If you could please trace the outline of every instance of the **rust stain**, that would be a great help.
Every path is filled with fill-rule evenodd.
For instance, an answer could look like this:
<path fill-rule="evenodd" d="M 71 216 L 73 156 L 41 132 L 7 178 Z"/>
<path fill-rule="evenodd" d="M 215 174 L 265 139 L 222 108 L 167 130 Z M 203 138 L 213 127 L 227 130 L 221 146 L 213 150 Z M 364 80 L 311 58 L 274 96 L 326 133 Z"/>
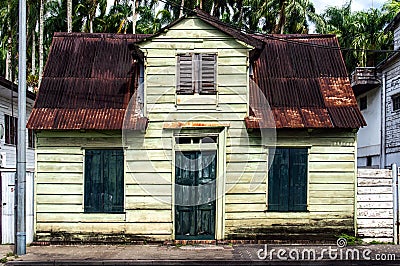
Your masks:
<path fill-rule="evenodd" d="M 253 65 L 253 80 L 255 84 L 250 86 L 250 116 L 245 120 L 247 128 L 266 128 L 270 127 L 283 128 L 357 128 L 367 125 L 357 105 L 355 97 L 351 88 L 342 56 L 338 49 L 326 49 L 322 46 L 339 47 L 337 39 L 334 35 L 303 35 L 253 35 L 265 43 L 265 48 Z M 274 123 L 271 122 L 269 113 L 273 113 Z M 263 98 L 269 104 L 261 103 Z M 314 44 L 314 46 L 298 44 Z"/>
<path fill-rule="evenodd" d="M 231 125 L 228 123 L 208 122 L 166 122 L 163 124 L 163 128 L 166 129 L 172 129 L 185 128 L 189 128 L 194 127 L 192 128 L 205 127 L 228 127 Z"/>
<path fill-rule="evenodd" d="M 87 33 L 56 33 L 53 41 L 36 102 L 27 124 L 27 128 L 38 129 L 121 129 L 123 124 L 125 111 L 131 98 L 134 94 L 137 87 L 139 75 L 139 67 L 135 57 L 139 57 L 134 50 L 128 49 L 132 44 L 150 35 Z M 136 121 L 131 121 L 130 129 L 141 129 L 148 124 L 146 118 L 136 117 Z"/>

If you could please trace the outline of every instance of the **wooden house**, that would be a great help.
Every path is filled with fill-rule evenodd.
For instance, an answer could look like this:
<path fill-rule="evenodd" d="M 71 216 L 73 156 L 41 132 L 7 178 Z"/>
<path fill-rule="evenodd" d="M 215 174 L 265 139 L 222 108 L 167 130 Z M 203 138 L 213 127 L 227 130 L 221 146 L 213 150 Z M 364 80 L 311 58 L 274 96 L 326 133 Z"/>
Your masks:
<path fill-rule="evenodd" d="M 62 33 L 55 34 L 36 103 L 27 125 L 36 131 L 36 240 L 47 240 L 166 240 L 289 239 L 295 238 L 322 240 L 343 233 L 354 233 L 355 223 L 356 131 L 365 124 L 351 89 L 336 37 L 331 35 L 252 35 L 241 32 L 196 9 L 191 15 L 183 17 L 154 35 L 134 35 Z"/>

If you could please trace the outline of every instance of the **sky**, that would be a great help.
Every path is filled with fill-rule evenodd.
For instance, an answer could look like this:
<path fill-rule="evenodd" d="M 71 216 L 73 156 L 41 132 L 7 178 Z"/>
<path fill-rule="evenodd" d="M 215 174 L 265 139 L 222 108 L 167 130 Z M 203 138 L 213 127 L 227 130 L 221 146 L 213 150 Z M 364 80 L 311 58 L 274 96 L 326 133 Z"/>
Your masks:
<path fill-rule="evenodd" d="M 353 0 L 352 3 L 352 11 L 368 10 L 368 9 L 372 7 L 376 8 L 380 8 L 387 0 Z M 315 9 L 316 7 L 316 12 L 317 14 L 321 14 L 328 6 L 336 6 L 340 7 L 344 5 L 348 0 L 311 0 L 314 4 Z"/>

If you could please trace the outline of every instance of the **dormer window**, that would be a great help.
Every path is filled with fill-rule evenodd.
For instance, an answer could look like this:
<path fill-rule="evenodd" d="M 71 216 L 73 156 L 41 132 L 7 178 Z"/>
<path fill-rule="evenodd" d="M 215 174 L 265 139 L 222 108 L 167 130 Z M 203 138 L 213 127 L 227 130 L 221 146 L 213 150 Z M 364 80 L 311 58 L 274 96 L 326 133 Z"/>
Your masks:
<path fill-rule="evenodd" d="M 179 94 L 187 94 L 185 95 L 198 94 L 211 95 L 217 93 L 216 84 L 216 54 L 204 53 L 187 53 L 183 54 L 179 54 L 177 58 L 178 62 L 177 77 L 177 86 L 176 93 Z"/>

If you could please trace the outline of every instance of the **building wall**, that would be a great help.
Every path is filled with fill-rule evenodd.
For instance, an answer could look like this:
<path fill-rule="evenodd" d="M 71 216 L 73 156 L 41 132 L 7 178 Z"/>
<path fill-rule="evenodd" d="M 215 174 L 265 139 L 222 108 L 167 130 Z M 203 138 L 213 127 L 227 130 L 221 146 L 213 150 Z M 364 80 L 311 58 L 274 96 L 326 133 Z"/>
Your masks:
<path fill-rule="evenodd" d="M 141 156 L 145 161 L 132 160 L 128 159 L 127 165 L 132 174 L 145 180 L 149 180 L 156 175 L 167 181 L 163 187 L 157 186 L 160 191 L 156 191 L 157 196 L 167 196 L 167 202 L 171 202 L 172 192 L 170 183 L 173 182 L 174 168 L 170 166 L 174 159 L 175 142 L 174 136 L 181 134 L 217 133 L 222 134 L 219 139 L 221 154 L 218 158 L 221 176 L 217 177 L 223 184 L 232 182 L 229 178 L 237 179 L 242 170 L 249 181 L 252 175 L 251 171 L 264 168 L 263 164 L 266 160 L 262 148 L 256 145 L 258 141 L 248 137 L 245 126 L 244 121 L 248 111 L 248 84 L 249 80 L 248 69 L 248 55 L 250 48 L 197 18 L 184 20 L 148 42 L 140 45 L 142 51 L 146 54 L 145 68 L 145 78 L 146 112 L 150 122 L 143 143 L 143 136 L 138 136 L 140 151 L 134 149 L 138 145 L 133 145 L 132 154 L 146 154 L 150 151 L 150 162 L 145 156 Z M 216 81 L 218 88 L 218 95 L 176 95 L 177 54 L 186 52 L 204 52 L 217 54 L 217 74 Z M 217 197 L 217 221 L 223 221 L 224 209 L 223 202 L 231 200 L 220 193 Z M 242 161 L 239 156 L 244 153 L 248 153 L 257 158 L 252 162 Z M 217 238 L 223 238 L 223 222 L 217 225 Z M 170 220 L 171 204 L 164 210 L 165 216 Z M 158 154 L 158 160 L 151 162 L 152 154 Z M 242 185 L 238 191 L 245 189 L 247 185 Z M 181 128 L 180 122 L 187 131 L 183 132 Z M 223 162 L 225 157 L 228 162 L 226 166 Z M 226 135 L 226 142 L 222 136 Z M 169 228 L 173 227 L 170 222 Z"/>
<path fill-rule="evenodd" d="M 334 132 L 320 131 L 308 132 L 304 130 L 294 131 L 277 131 L 276 147 L 305 147 L 309 148 L 308 167 L 308 205 L 307 212 L 268 212 L 266 207 L 267 199 L 267 165 L 259 173 L 264 175 L 264 179 L 260 183 L 258 190 L 249 190 L 248 180 L 242 178 L 234 187 L 244 186 L 245 189 L 237 191 L 236 188 L 226 194 L 226 236 L 236 238 L 248 237 L 253 238 L 282 238 L 282 232 L 286 232 L 283 238 L 296 238 L 296 235 L 306 234 L 307 239 L 322 240 L 344 232 L 350 233 L 354 231 L 355 167 L 355 133 L 345 132 Z"/>
<path fill-rule="evenodd" d="M 400 46 L 400 24 L 398 24 L 396 28 L 394 30 L 394 50 L 398 50 Z"/>
<path fill-rule="evenodd" d="M 386 68 L 383 72 L 384 75 L 386 75 L 386 84 L 382 84 L 386 87 L 386 104 L 385 102 L 386 118 L 385 124 L 386 130 L 385 134 L 386 142 L 386 167 L 390 166 L 393 162 L 394 163 L 400 164 L 400 134 L 399 130 L 400 120 L 400 110 L 394 111 L 393 108 L 392 96 L 400 93 L 400 61 L 397 60 L 391 65 Z"/>
<path fill-rule="evenodd" d="M 358 136 L 357 147 L 357 163 L 359 167 L 367 167 L 367 156 L 371 157 L 373 167 L 379 167 L 380 163 L 381 143 L 381 88 L 377 87 L 376 89 L 371 90 L 366 93 L 362 94 L 357 97 L 357 101 L 359 102 L 360 98 L 367 96 L 367 108 L 361 111 L 367 123 L 367 126 L 359 129 L 357 136 Z"/>
<path fill-rule="evenodd" d="M 0 87 L 0 124 L 4 126 L 5 124 L 4 115 L 6 114 L 11 116 L 18 117 L 18 104 L 17 99 L 14 99 L 13 105 L 10 100 L 11 96 L 11 91 L 3 87 Z M 0 139 L 0 152 L 6 154 L 6 161 L 5 168 L 16 168 L 16 145 L 6 144 L 5 141 L 5 137 Z M 28 147 L 26 154 L 27 169 L 34 170 L 34 149 Z M 33 100 L 27 99 L 27 118 L 28 118 L 33 106 Z M 28 133 L 26 138 L 26 142 L 28 146 Z M 10 92 L 10 97 L 5 96 Z M 18 93 L 14 93 L 14 97 L 16 97 Z"/>
<path fill-rule="evenodd" d="M 248 111 L 248 56 L 249 48 L 198 19 L 186 19 L 140 46 L 145 55 L 145 115 L 150 119 L 146 132 L 133 132 L 128 129 L 118 132 L 85 131 L 57 132 L 46 131 L 38 132 L 36 191 L 37 195 L 36 216 L 37 239 L 70 240 L 76 238 L 94 238 L 104 234 L 113 239 L 133 239 L 166 240 L 174 239 L 174 187 L 175 151 L 179 148 L 175 138 L 179 136 L 218 135 L 217 220 L 217 238 L 245 238 L 282 236 L 282 230 L 293 236 L 303 233 L 321 238 L 323 234 L 332 236 L 337 233 L 354 231 L 355 142 L 355 133 L 333 131 L 279 131 L 277 142 L 279 146 L 309 147 L 309 200 L 308 213 L 266 212 L 268 164 L 268 146 L 274 146 L 276 142 L 272 131 L 266 135 L 256 131 L 247 132 L 244 121 Z M 125 147 L 125 214 L 93 214 L 83 213 L 84 185 L 84 149 L 90 147 Z M 217 53 L 218 71 L 217 75 L 218 95 L 204 96 L 200 95 L 176 96 L 176 54 L 189 51 Z"/>
<path fill-rule="evenodd" d="M 37 143 L 36 156 L 37 162 L 35 182 L 35 231 L 37 240 L 45 239 L 50 236 L 54 239 L 72 240 L 74 234 L 88 233 L 92 234 L 101 233 L 107 234 L 125 232 L 125 214 L 99 214 L 84 213 L 84 158 L 85 148 L 109 148 L 122 147 L 121 132 L 88 132 L 88 133 L 76 131 L 72 132 L 53 132 L 37 131 Z"/>
<path fill-rule="evenodd" d="M 134 150 L 122 140 L 119 132 L 43 132 L 38 132 L 36 187 L 36 226 L 37 240 L 59 240 L 94 239 L 110 237 L 115 241 L 131 239 L 164 240 L 173 239 L 173 178 L 174 160 L 172 144 L 159 151 L 160 141 L 145 137 L 146 150 Z M 271 238 L 282 237 L 282 230 L 286 231 L 285 238 L 307 232 L 307 239 L 323 240 L 322 237 L 333 236 L 343 232 L 354 232 L 355 133 L 341 132 L 333 133 L 300 131 L 294 132 L 278 132 L 277 147 L 309 147 L 308 182 L 308 212 L 268 212 L 266 208 L 268 168 L 267 159 L 268 150 L 260 144 L 273 145 L 272 139 L 262 140 L 261 135 L 253 133 L 249 145 L 240 145 L 233 143 L 235 139 L 227 136 L 226 159 L 226 181 L 223 195 L 224 201 L 222 217 L 224 226 L 224 238 Z M 125 147 L 126 172 L 125 177 L 125 214 L 102 214 L 84 213 L 84 148 L 111 148 Z M 141 133 L 135 133 L 138 137 L 133 141 L 138 141 Z M 146 134 L 155 134 L 150 129 Z"/>

